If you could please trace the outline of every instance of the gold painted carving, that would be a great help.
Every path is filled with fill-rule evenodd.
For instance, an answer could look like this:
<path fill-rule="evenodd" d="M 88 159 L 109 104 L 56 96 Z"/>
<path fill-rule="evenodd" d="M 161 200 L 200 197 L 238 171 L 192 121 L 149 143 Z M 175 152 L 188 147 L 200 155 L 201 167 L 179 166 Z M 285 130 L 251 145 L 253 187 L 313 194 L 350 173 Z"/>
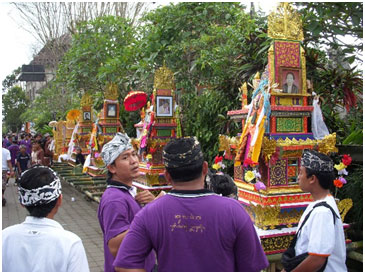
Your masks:
<path fill-rule="evenodd" d="M 349 198 L 341 200 L 337 205 L 339 210 L 341 217 L 343 223 L 346 215 L 353 205 L 353 203 L 352 199 Z"/>
<path fill-rule="evenodd" d="M 303 40 L 303 34 L 302 21 L 300 16 L 298 12 L 294 10 L 290 3 L 282 2 L 278 5 L 277 9 L 268 16 L 268 36 L 275 39 L 285 39 L 301 41 Z"/>
<path fill-rule="evenodd" d="M 118 98 L 118 88 L 116 84 L 114 83 L 109 83 L 106 87 L 106 89 L 104 95 L 105 99 L 113 100 L 117 100 Z"/>
<path fill-rule="evenodd" d="M 261 241 L 261 245 L 262 245 L 265 252 L 269 252 L 286 250 L 290 245 L 291 242 L 294 237 L 294 235 L 286 235 L 284 236 L 272 237 L 262 238 Z"/>
<path fill-rule="evenodd" d="M 321 153 L 327 154 L 331 152 L 338 152 L 338 148 L 336 148 L 336 133 L 333 133 L 326 136 L 321 140 L 319 140 L 318 147 L 318 151 Z"/>
<path fill-rule="evenodd" d="M 80 104 L 82 107 L 87 106 L 91 106 L 92 104 L 92 97 L 87 93 L 86 93 L 82 96 Z"/>
<path fill-rule="evenodd" d="M 300 47 L 300 53 L 301 63 L 302 83 L 302 93 L 305 94 L 307 93 L 307 87 L 306 70 L 306 64 L 305 51 L 301 45 Z"/>
<path fill-rule="evenodd" d="M 159 89 L 168 89 L 172 90 L 175 88 L 174 81 L 174 77 L 173 72 L 166 67 L 165 64 L 155 72 L 154 83 L 154 87 L 156 90 Z"/>
<path fill-rule="evenodd" d="M 270 70 L 270 74 L 269 78 L 270 82 L 275 82 L 275 67 L 274 46 L 274 42 L 270 47 L 268 53 L 268 59 Z M 272 90 L 271 88 L 270 90 Z"/>
<path fill-rule="evenodd" d="M 263 144 L 262 149 L 263 155 L 265 159 L 265 162 L 268 162 L 270 159 L 272 154 L 275 153 L 277 144 L 276 145 L 276 140 L 274 139 L 271 140 L 266 137 L 264 137 L 263 140 Z"/>
<path fill-rule="evenodd" d="M 255 217 L 254 220 L 256 226 L 260 228 L 265 230 L 269 228 L 270 229 L 276 229 L 274 228 L 281 223 L 279 223 L 279 219 L 278 217 L 280 213 L 280 205 L 269 206 L 255 205 L 253 205 L 250 201 L 250 206 L 247 208 L 253 212 Z"/>

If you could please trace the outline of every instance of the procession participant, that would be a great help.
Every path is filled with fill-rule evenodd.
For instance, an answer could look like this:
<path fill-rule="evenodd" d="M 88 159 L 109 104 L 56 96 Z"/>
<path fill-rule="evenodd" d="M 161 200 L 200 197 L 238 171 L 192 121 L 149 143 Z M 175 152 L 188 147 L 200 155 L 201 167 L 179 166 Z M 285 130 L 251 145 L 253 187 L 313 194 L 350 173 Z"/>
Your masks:
<path fill-rule="evenodd" d="M 44 156 L 44 152 L 41 146 L 41 142 L 39 139 L 38 141 L 34 141 L 32 145 L 31 163 L 32 167 L 34 165 L 45 165 Z"/>
<path fill-rule="evenodd" d="M 47 166 L 51 166 L 52 165 L 53 151 L 50 150 L 50 147 L 49 147 L 52 141 L 52 139 L 49 133 L 47 133 L 43 136 L 45 137 L 44 150 L 44 155 L 45 163 Z"/>
<path fill-rule="evenodd" d="M 85 158 L 83 154 L 82 153 L 82 149 L 79 147 L 77 147 L 76 150 L 76 165 L 82 164 L 81 165 L 83 166 L 85 162 Z"/>
<path fill-rule="evenodd" d="M 6 204 L 6 200 L 4 195 L 8 178 L 7 172 L 10 171 L 10 177 L 14 176 L 14 173 L 13 168 L 11 162 L 11 158 L 10 151 L 7 149 L 3 147 L 2 150 L 2 206 L 5 206 Z"/>
<path fill-rule="evenodd" d="M 205 178 L 205 183 L 204 188 L 205 188 L 212 191 L 217 194 L 219 194 L 222 196 L 233 198 L 237 200 L 238 198 L 238 189 L 233 180 L 228 174 L 225 174 L 221 172 L 215 172 L 208 169 L 208 172 Z"/>
<path fill-rule="evenodd" d="M 312 150 L 305 150 L 302 156 L 300 171 L 298 177 L 298 183 L 301 189 L 305 192 L 310 192 L 314 200 L 306 209 L 303 214 L 298 225 L 300 232 L 296 237 L 295 248 L 295 255 L 298 256 L 307 252 L 308 256 L 295 268 L 291 271 L 312 272 L 318 271 L 333 272 L 338 271 L 343 272 L 347 272 L 346 263 L 346 250 L 343 226 L 337 206 L 333 196 L 330 193 L 329 189 L 332 184 L 335 177 L 333 170 L 333 162 L 328 156 Z"/>
<path fill-rule="evenodd" d="M 13 137 L 11 140 L 12 143 L 11 144 L 8 148 L 9 152 L 10 150 L 11 156 L 11 162 L 13 167 L 16 167 L 15 161 L 17 156 L 19 152 L 19 149 L 17 137 Z"/>
<path fill-rule="evenodd" d="M 29 154 L 26 153 L 26 149 L 25 145 L 20 145 L 20 151 L 16 159 L 16 162 L 18 174 L 19 175 L 26 170 L 27 170 L 30 165 L 31 158 Z"/>
<path fill-rule="evenodd" d="M 23 223 L 15 225 L 5 228 L 2 232 L 2 270 L 5 272 L 84 272 L 89 270 L 86 254 L 81 240 L 77 235 L 64 229 L 54 218 L 62 204 L 61 183 L 59 178 L 53 170 L 44 166 L 36 166 L 23 173 L 20 179 L 18 188 L 20 204 L 28 210 L 29 214 Z"/>
<path fill-rule="evenodd" d="M 208 169 L 208 163 L 204 161 L 199 142 L 194 138 L 180 138 L 169 142 L 165 147 L 163 153 L 164 164 L 166 169 L 165 176 L 168 182 L 172 184 L 173 188 L 170 192 L 143 208 L 135 217 L 127 235 L 122 243 L 114 263 L 117 271 L 144 271 L 144 259 L 152 249 L 156 250 L 158 265 L 158 271 L 204 272 L 209 271 L 219 272 L 224 271 L 260 271 L 268 266 L 268 262 L 261 245 L 250 217 L 237 200 L 222 197 L 204 188 L 204 179 Z"/>
<path fill-rule="evenodd" d="M 113 263 L 120 245 L 128 231 L 134 217 L 141 208 L 141 204 L 145 204 L 153 201 L 155 197 L 147 190 L 136 194 L 136 188 L 132 185 L 132 181 L 139 176 L 139 163 L 137 153 L 133 148 L 130 139 L 127 134 L 117 133 L 113 139 L 102 147 L 101 156 L 108 170 L 107 188 L 102 196 L 98 210 L 98 217 L 104 238 L 104 252 L 105 262 L 104 267 L 106 272 L 114 271 Z M 143 266 L 148 272 L 153 269 L 155 262 L 155 257 L 152 251 L 148 253 L 143 261 Z"/>

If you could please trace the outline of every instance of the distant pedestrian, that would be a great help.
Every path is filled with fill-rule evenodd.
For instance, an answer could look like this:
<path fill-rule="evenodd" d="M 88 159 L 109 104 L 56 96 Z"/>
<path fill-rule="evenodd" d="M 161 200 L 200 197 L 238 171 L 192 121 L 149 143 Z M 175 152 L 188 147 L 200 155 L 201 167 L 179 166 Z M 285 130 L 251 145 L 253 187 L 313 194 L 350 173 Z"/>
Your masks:
<path fill-rule="evenodd" d="M 25 171 L 30 167 L 31 163 L 31 159 L 30 155 L 26 153 L 26 147 L 23 145 L 20 146 L 20 151 L 16 159 L 16 163 L 17 167 L 18 175 L 21 175 L 21 173 Z M 21 176 L 17 176 L 19 177 Z"/>
<path fill-rule="evenodd" d="M 52 141 L 52 139 L 49 133 L 47 133 L 44 135 L 45 139 L 44 150 L 44 154 L 45 162 L 47 166 L 51 166 L 52 164 L 53 155 L 53 151 L 51 150 L 50 149 L 50 145 Z"/>
<path fill-rule="evenodd" d="M 48 167 L 40 166 L 35 166 L 22 174 L 19 183 L 19 196 L 20 202 L 27 210 L 29 214 L 23 223 L 15 225 L 5 228 L 2 232 L 2 271 L 7 272 L 88 272 L 89 268 L 85 251 L 81 239 L 75 234 L 64 229 L 54 218 L 58 210 L 62 203 L 61 184 L 60 180 L 54 171 Z"/>
<path fill-rule="evenodd" d="M 210 271 L 219 272 L 254 272 L 261 271 L 269 265 L 253 224 L 249 216 L 240 203 L 236 200 L 220 196 L 204 188 L 204 179 L 208 170 L 208 165 L 204 158 L 198 141 L 194 138 L 180 138 L 169 142 L 164 148 L 163 155 L 164 164 L 166 169 L 165 176 L 173 188 L 170 192 L 146 206 L 136 215 L 122 243 L 115 260 L 114 265 L 117 271 L 146 271 L 144 264 L 147 255 L 153 249 L 157 252 L 158 272 L 206 272 Z"/>
<path fill-rule="evenodd" d="M 19 146 L 17 141 L 17 137 L 13 137 L 12 139 L 12 143 L 8 148 L 9 152 L 10 150 L 11 156 L 11 162 L 13 167 L 16 167 L 15 162 L 17 156 L 19 152 Z"/>
<path fill-rule="evenodd" d="M 8 180 L 8 170 L 10 173 L 10 177 L 12 177 L 14 176 L 14 172 L 13 167 L 11 163 L 11 158 L 10 151 L 7 149 L 3 147 L 2 150 L 2 206 L 5 206 L 6 202 L 6 200 L 4 194 L 6 189 L 6 185 Z"/>
<path fill-rule="evenodd" d="M 38 141 L 34 141 L 32 145 L 31 163 L 32 167 L 34 165 L 45 165 L 44 156 L 44 152 L 42 148 L 41 147 L 41 142 L 40 140 Z"/>
<path fill-rule="evenodd" d="M 128 231 L 131 224 L 135 216 L 141 209 L 141 204 L 145 204 L 152 201 L 156 198 L 147 190 L 136 194 L 136 189 L 132 184 L 134 179 L 139 176 L 139 164 L 137 152 L 133 148 L 131 141 L 127 134 L 117 133 L 114 138 L 103 146 L 101 155 L 108 170 L 107 188 L 104 193 L 101 199 L 98 210 L 98 218 L 103 233 L 104 241 L 104 255 L 105 261 L 104 268 L 105 272 L 115 272 L 113 264 L 119 248 Z M 141 262 L 143 266 L 147 271 L 151 271 L 155 264 L 155 257 L 153 251 L 149 251 Z"/>
<path fill-rule="evenodd" d="M 81 165 L 83 166 L 85 162 L 85 158 L 83 154 L 82 153 L 82 149 L 79 147 L 77 147 L 76 150 L 76 165 L 82 164 Z"/>
<path fill-rule="evenodd" d="M 30 155 L 31 155 L 32 149 L 31 134 L 26 133 L 24 136 L 24 140 L 23 138 L 19 143 L 19 145 L 25 145 L 26 149 L 26 153 Z"/>

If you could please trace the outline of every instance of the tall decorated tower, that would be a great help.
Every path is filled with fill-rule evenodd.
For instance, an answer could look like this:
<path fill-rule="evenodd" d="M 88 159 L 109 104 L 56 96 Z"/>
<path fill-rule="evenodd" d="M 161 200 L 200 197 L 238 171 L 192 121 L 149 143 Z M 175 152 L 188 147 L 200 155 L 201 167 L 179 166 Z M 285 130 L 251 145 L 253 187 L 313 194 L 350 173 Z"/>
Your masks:
<path fill-rule="evenodd" d="M 158 191 L 164 189 L 170 189 L 164 176 L 164 168 L 162 156 L 163 148 L 172 138 L 179 137 L 177 133 L 178 121 L 178 114 L 176 110 L 174 77 L 173 72 L 164 65 L 156 71 L 154 79 L 154 88 L 152 98 L 152 104 L 148 103 L 144 113 L 143 122 L 135 125 L 136 129 L 141 129 L 140 138 L 133 140 L 140 152 L 140 172 L 141 176 L 136 180 L 136 186 L 142 188 Z"/>
<path fill-rule="evenodd" d="M 231 118 L 242 122 L 242 131 L 240 136 L 231 138 L 224 136 L 220 136 L 220 150 L 225 151 L 228 158 L 234 159 L 234 180 L 239 190 L 239 200 L 250 214 L 258 230 L 266 254 L 281 252 L 287 248 L 301 216 L 308 204 L 312 199 L 310 193 L 303 193 L 296 181 L 299 172 L 301 155 L 304 149 L 314 149 L 323 153 L 336 152 L 336 133 L 326 136 L 321 140 L 315 140 L 307 124 L 314 107 L 308 105 L 308 98 L 312 95 L 307 93 L 305 53 L 300 43 L 303 39 L 302 23 L 299 14 L 287 3 L 280 3 L 275 12 L 271 13 L 268 20 L 268 34 L 273 40 L 268 52 L 268 65 L 260 80 L 257 74 L 253 84 L 254 90 L 251 100 L 248 105 L 245 100 L 247 93 L 245 86 L 241 88 L 243 100 L 242 109 L 227 112 Z"/>

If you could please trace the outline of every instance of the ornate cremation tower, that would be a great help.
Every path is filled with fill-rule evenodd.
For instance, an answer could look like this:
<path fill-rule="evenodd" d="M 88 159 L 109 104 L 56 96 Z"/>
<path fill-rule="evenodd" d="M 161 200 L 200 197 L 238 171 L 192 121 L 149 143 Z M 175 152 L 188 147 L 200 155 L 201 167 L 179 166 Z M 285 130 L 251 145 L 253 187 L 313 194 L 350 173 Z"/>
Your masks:
<path fill-rule="evenodd" d="M 154 79 L 154 87 L 151 107 L 147 105 L 144 118 L 144 122 L 135 125 L 136 128 L 142 128 L 140 137 L 132 142 L 139 148 L 140 154 L 140 172 L 141 176 L 136 180 L 136 186 L 142 188 L 158 191 L 164 189 L 169 189 L 172 187 L 167 185 L 164 175 L 164 168 L 162 156 L 163 147 L 173 138 L 177 138 L 177 128 L 175 103 L 175 88 L 173 72 L 164 65 L 156 71 Z"/>
<path fill-rule="evenodd" d="M 247 88 L 242 85 L 242 109 L 227 112 L 231 118 L 242 122 L 242 132 L 240 136 L 235 138 L 220 136 L 220 150 L 226 151 L 226 156 L 234 158 L 234 180 L 239 189 L 239 200 L 245 207 L 250 214 L 255 223 L 265 251 L 268 254 L 281 252 L 287 248 L 301 215 L 308 204 L 312 199 L 310 193 L 303 193 L 296 182 L 300 165 L 300 159 L 304 149 L 314 149 L 324 153 L 335 152 L 336 134 L 328 135 L 323 140 L 315 140 L 308 126 L 308 120 L 314 107 L 308 105 L 308 98 L 306 74 L 305 53 L 299 42 L 303 40 L 302 24 L 299 14 L 287 3 L 280 3 L 276 11 L 270 14 L 268 25 L 268 35 L 274 39 L 268 53 L 268 67 L 259 80 L 259 76 L 255 75 L 253 96 L 249 105 L 245 104 L 247 96 Z"/>

